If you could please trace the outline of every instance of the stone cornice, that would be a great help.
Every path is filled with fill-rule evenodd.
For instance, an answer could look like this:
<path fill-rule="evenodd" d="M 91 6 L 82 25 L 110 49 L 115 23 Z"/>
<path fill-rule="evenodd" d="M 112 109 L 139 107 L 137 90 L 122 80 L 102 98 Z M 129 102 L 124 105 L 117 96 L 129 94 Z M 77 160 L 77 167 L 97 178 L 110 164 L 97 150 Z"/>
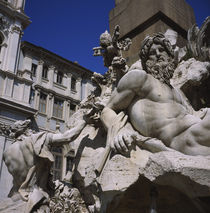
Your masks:
<path fill-rule="evenodd" d="M 4 74 L 15 78 L 16 76 L 16 74 L 7 70 L 1 70 L 0 68 L 0 73 L 4 73 Z"/>
<path fill-rule="evenodd" d="M 49 62 L 53 63 L 59 69 L 60 67 L 64 67 L 62 69 L 66 70 L 66 73 L 70 72 L 74 72 L 80 75 L 84 75 L 84 74 L 90 79 L 93 74 L 93 72 L 85 68 L 78 64 L 64 58 L 58 55 L 43 48 L 30 43 L 26 41 L 24 41 L 23 43 L 22 41 L 21 47 L 23 50 L 24 51 L 30 51 L 37 55 L 39 57 L 43 58 L 44 61 L 44 58 L 49 58 Z"/>
<path fill-rule="evenodd" d="M 67 90 L 67 87 L 61 84 L 54 82 L 53 81 L 53 85 L 58 88 L 61 89 L 65 90 L 66 88 Z"/>
<path fill-rule="evenodd" d="M 179 32 L 180 36 L 181 34 L 183 38 L 187 39 L 187 30 L 184 29 L 163 13 L 160 11 L 158 12 L 152 16 L 147 20 L 139 25 L 128 33 L 127 33 L 120 38 L 120 40 L 122 40 L 128 37 L 132 39 L 138 34 L 139 34 L 145 30 L 146 28 L 146 27 L 150 26 L 155 23 L 161 20 L 168 25 L 171 26 L 172 29 L 178 32 Z"/>
<path fill-rule="evenodd" d="M 17 73 L 22 75 L 19 76 L 17 75 L 12 72 L 8 71 L 9 70 L 6 71 L 0 70 L 0 73 L 3 73 L 7 76 L 9 76 L 15 79 L 18 79 L 20 81 L 25 82 L 31 85 L 33 84 L 33 81 L 29 79 L 22 77 L 23 73 L 26 72 L 31 72 L 27 70 L 22 71 L 18 71 Z"/>
<path fill-rule="evenodd" d="M 35 114 L 38 111 L 33 108 L 19 103 L 18 103 L 14 101 L 10 100 L 0 97 L 0 105 L 3 106 L 4 109 L 11 109 L 15 111 L 19 111 L 29 115 L 31 116 Z"/>
<path fill-rule="evenodd" d="M 69 96 L 70 95 L 59 94 L 61 93 L 56 93 L 54 90 L 46 88 L 38 84 L 35 84 L 34 87 L 36 89 L 44 92 L 45 93 L 49 94 L 50 93 L 54 96 L 59 97 L 64 100 L 67 100 L 72 101 L 78 104 L 80 103 L 80 100 L 75 99 Z"/>
<path fill-rule="evenodd" d="M 21 33 L 22 31 L 22 29 L 18 26 L 14 25 L 12 28 L 12 32 L 14 32 Z"/>
<path fill-rule="evenodd" d="M 171 26 L 171 24 L 168 26 L 175 30 L 175 31 L 180 29 L 182 34 L 186 34 L 188 30 L 195 22 L 195 18 L 193 14 L 193 10 L 191 6 L 185 1 L 178 1 L 166 0 L 158 1 L 158 5 L 156 0 L 146 0 L 145 3 L 139 6 L 139 0 L 126 1 L 124 0 L 118 5 L 110 11 L 109 16 L 110 28 L 110 32 L 112 33 L 116 24 L 123 26 L 120 30 L 120 39 L 127 38 L 125 37 L 133 38 L 134 32 L 132 34 L 132 36 L 129 36 L 130 31 L 136 31 L 136 33 L 142 32 L 154 23 L 160 20 L 169 25 L 165 21 L 169 22 L 173 22 Z M 132 21 L 126 24 L 126 22 L 128 14 L 131 21 L 134 17 L 136 21 Z M 139 9 L 132 9 L 137 6 Z M 173 28 L 174 24 L 176 27 L 176 29 Z M 152 7 L 148 7 L 149 4 Z"/>
<path fill-rule="evenodd" d="M 27 16 L 22 12 L 16 11 L 18 10 L 8 3 L 4 1 L 0 1 L 0 7 L 1 11 L 2 11 L 8 15 L 12 18 L 15 18 L 20 19 L 24 29 L 32 22 L 30 21 L 28 16 Z"/>

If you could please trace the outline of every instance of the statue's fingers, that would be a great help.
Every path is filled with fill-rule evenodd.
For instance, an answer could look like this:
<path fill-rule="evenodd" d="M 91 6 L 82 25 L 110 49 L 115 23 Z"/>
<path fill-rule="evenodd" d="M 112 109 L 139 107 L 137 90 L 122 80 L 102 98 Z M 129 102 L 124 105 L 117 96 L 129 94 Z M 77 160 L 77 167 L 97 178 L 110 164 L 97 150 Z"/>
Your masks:
<path fill-rule="evenodd" d="M 118 114 L 117 115 L 115 118 L 114 122 L 118 123 L 122 121 L 124 119 L 125 115 L 125 113 L 123 111 Z"/>
<path fill-rule="evenodd" d="M 115 150 L 119 152 L 120 154 L 121 152 L 121 146 L 119 145 L 119 141 L 117 140 L 115 140 L 114 144 Z"/>
<path fill-rule="evenodd" d="M 125 113 L 123 112 L 119 112 L 121 113 L 118 113 L 114 120 L 114 122 L 118 122 L 117 123 L 122 120 L 125 115 Z"/>
<path fill-rule="evenodd" d="M 128 119 L 128 117 L 129 116 L 125 115 L 122 120 L 121 123 L 121 124 L 123 127 L 126 123 Z"/>
<path fill-rule="evenodd" d="M 117 118 L 122 119 L 125 115 L 125 114 L 122 110 L 121 112 L 117 114 Z"/>
<path fill-rule="evenodd" d="M 134 139 L 130 137 L 132 136 L 126 134 L 122 137 L 124 137 L 124 140 L 128 150 L 130 150 L 132 145 L 133 140 Z"/>
<path fill-rule="evenodd" d="M 119 144 L 121 148 L 121 152 L 127 152 L 128 150 L 128 149 L 125 143 L 124 139 L 122 135 L 120 135 L 119 139 L 118 137 Z"/>
<path fill-rule="evenodd" d="M 137 142 L 143 142 L 149 139 L 149 137 L 144 137 L 146 136 L 141 135 L 137 132 L 135 132 L 131 134 L 132 138 Z"/>

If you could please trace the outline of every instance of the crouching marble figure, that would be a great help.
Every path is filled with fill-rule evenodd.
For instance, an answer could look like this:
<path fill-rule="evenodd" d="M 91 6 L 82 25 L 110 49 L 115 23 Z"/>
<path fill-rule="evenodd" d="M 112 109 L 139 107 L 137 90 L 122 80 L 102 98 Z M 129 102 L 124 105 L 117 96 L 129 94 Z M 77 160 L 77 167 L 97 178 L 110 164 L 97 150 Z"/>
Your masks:
<path fill-rule="evenodd" d="M 30 120 L 16 122 L 11 128 L 11 135 L 15 138 L 15 142 L 6 149 L 3 156 L 4 160 L 9 172 L 13 177 L 13 187 L 10 192 L 9 196 L 11 197 L 20 194 L 23 200 L 27 201 L 27 203 L 24 212 L 34 212 L 34 209 L 39 209 L 40 212 L 49 212 L 48 203 L 49 205 L 48 199 L 53 195 L 54 189 L 52 180 L 52 176 L 50 171 L 54 158 L 50 150 L 53 147 L 57 146 L 61 146 L 70 142 L 76 138 L 84 127 L 85 126 L 85 122 L 82 118 L 74 128 L 70 129 L 64 133 L 56 133 L 56 134 L 44 132 L 36 133 L 33 134 L 31 131 L 28 131 Z M 42 202 L 40 210 L 36 205 Z"/>

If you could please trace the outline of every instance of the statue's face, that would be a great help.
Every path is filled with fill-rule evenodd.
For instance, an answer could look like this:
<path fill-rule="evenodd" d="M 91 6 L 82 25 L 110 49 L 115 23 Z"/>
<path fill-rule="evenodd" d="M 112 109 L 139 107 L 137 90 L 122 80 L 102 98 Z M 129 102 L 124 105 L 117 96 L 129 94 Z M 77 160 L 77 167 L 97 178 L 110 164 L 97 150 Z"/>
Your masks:
<path fill-rule="evenodd" d="M 112 42 L 108 36 L 106 37 L 100 38 L 100 46 L 105 49 L 109 46 L 110 46 Z"/>
<path fill-rule="evenodd" d="M 149 59 L 149 61 L 154 63 L 155 64 L 163 62 L 167 62 L 165 63 L 169 62 L 169 56 L 165 49 L 165 47 L 160 44 L 156 44 L 154 43 L 151 47 L 149 53 L 148 61 Z"/>
<path fill-rule="evenodd" d="M 168 55 L 168 54 L 164 46 L 160 44 L 156 44 L 154 43 L 151 47 L 149 53 L 148 59 L 146 62 L 147 72 L 151 74 L 154 77 L 158 79 L 162 82 L 169 84 L 170 78 L 172 77 L 174 69 L 174 63 L 172 57 Z"/>

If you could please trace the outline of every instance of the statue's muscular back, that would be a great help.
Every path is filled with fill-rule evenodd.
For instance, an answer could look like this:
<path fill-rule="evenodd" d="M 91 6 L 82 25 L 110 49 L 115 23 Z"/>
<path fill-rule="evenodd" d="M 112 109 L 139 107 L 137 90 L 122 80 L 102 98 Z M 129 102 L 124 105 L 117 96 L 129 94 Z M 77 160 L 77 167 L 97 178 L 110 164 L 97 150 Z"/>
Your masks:
<path fill-rule="evenodd" d="M 156 79 L 152 76 L 141 70 L 133 70 L 126 74 L 119 82 L 117 90 L 111 98 L 109 105 L 112 108 L 116 110 L 128 109 L 129 117 L 131 122 L 135 129 L 139 131 L 142 135 L 151 137 L 155 137 L 163 141 L 166 145 L 170 145 L 172 139 L 188 128 L 194 124 L 198 122 L 199 119 L 189 114 L 186 107 L 184 104 L 180 94 L 176 90 L 171 88 L 165 84 Z"/>
<path fill-rule="evenodd" d="M 32 145 L 23 140 L 24 141 L 17 141 L 8 147 L 4 153 L 4 160 L 10 173 L 13 176 L 14 180 L 15 187 L 19 188 L 26 178 L 28 172 L 31 167 L 33 166 L 34 162 L 34 158 Z"/>

